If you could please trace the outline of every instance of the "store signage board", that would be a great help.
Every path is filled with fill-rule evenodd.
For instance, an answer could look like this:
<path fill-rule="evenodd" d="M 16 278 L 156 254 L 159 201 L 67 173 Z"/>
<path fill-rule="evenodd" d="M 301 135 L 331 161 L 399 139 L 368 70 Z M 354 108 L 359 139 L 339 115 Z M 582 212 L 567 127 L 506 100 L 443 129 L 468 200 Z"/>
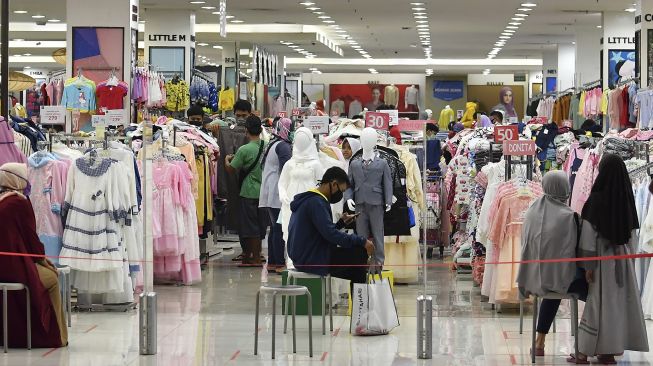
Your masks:
<path fill-rule="evenodd" d="M 398 125 L 399 121 L 399 111 L 397 110 L 378 110 L 375 112 L 381 113 L 385 113 L 389 114 L 390 118 L 390 120 L 389 125 L 392 126 Z"/>
<path fill-rule="evenodd" d="M 314 135 L 325 134 L 329 134 L 329 128 L 330 120 L 328 116 L 310 116 L 306 117 L 303 123 L 303 126 L 308 128 Z"/>
<path fill-rule="evenodd" d="M 513 141 L 505 140 L 503 143 L 503 154 L 507 156 L 531 156 L 536 154 L 536 145 L 534 141 L 530 140 L 519 140 Z"/>
<path fill-rule="evenodd" d="M 65 118 L 66 110 L 64 106 L 41 106 L 40 111 L 41 123 L 49 125 L 65 125 Z"/>
<path fill-rule="evenodd" d="M 295 107 L 292 111 L 292 116 L 295 116 L 296 117 L 301 115 L 301 113 L 300 109 L 296 108 Z"/>
<path fill-rule="evenodd" d="M 106 116 L 104 115 L 92 115 L 91 118 L 92 127 L 106 127 L 107 125 L 106 120 Z"/>
<path fill-rule="evenodd" d="M 508 140 L 518 140 L 519 136 L 518 130 L 518 126 L 514 125 L 509 125 L 505 126 L 495 126 L 494 131 L 494 139 L 496 143 L 501 143 Z"/>
<path fill-rule="evenodd" d="M 126 126 L 129 124 L 128 118 L 126 116 L 126 109 L 116 109 L 114 110 L 108 110 L 105 115 L 106 115 L 106 124 L 109 126 L 117 126 L 121 125 Z"/>
<path fill-rule="evenodd" d="M 379 130 L 387 131 L 389 129 L 390 121 L 390 115 L 387 113 L 373 112 L 369 112 L 365 114 L 366 123 L 366 127 L 370 127 Z"/>
<path fill-rule="evenodd" d="M 426 124 L 429 123 L 434 123 L 434 121 L 428 120 L 400 120 L 398 127 L 401 132 L 408 131 L 423 131 Z"/>
<path fill-rule="evenodd" d="M 282 118 L 286 118 L 287 116 L 287 112 L 283 111 L 282 112 L 278 112 L 277 115 L 277 117 Z"/>

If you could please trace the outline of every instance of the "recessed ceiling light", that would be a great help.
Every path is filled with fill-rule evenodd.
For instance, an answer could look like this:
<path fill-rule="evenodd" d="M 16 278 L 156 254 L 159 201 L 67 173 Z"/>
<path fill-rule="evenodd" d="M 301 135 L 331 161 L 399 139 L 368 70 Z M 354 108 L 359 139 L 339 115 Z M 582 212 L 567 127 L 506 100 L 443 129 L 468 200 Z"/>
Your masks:
<path fill-rule="evenodd" d="M 62 21 L 58 19 L 49 19 L 48 22 L 57 23 Z"/>
<path fill-rule="evenodd" d="M 240 20 L 232 20 L 231 23 L 244 23 L 244 21 Z"/>
<path fill-rule="evenodd" d="M 518 13 L 514 15 L 517 17 L 528 17 L 528 14 L 524 14 Z"/>
<path fill-rule="evenodd" d="M 429 28 L 429 25 L 421 24 L 422 25 L 417 25 L 416 28 Z"/>
<path fill-rule="evenodd" d="M 219 15 L 222 13 L 219 11 L 215 11 L 211 13 L 214 15 Z"/>
<path fill-rule="evenodd" d="M 29 53 L 26 53 L 22 55 L 26 56 L 30 56 L 33 54 Z"/>
<path fill-rule="evenodd" d="M 308 7 L 307 10 L 314 11 L 319 10 L 322 8 L 316 7 Z"/>
<path fill-rule="evenodd" d="M 632 8 L 628 8 L 624 9 L 624 11 L 632 13 L 636 11 L 636 8 L 630 7 Z"/>
<path fill-rule="evenodd" d="M 500 39 L 509 39 L 512 37 L 508 36 L 499 36 Z"/>
<path fill-rule="evenodd" d="M 41 19 L 47 17 L 43 15 L 33 15 L 32 18 L 37 19 Z"/>
<path fill-rule="evenodd" d="M 518 26 L 522 24 L 521 22 L 510 22 L 509 25 Z"/>
<path fill-rule="evenodd" d="M 517 29 L 520 27 L 516 26 L 506 26 L 507 29 Z"/>
<path fill-rule="evenodd" d="M 203 4 L 206 2 L 204 1 L 190 1 L 191 4 Z"/>
<path fill-rule="evenodd" d="M 422 24 L 427 23 L 430 21 L 424 20 L 418 20 L 414 22 L 417 22 L 415 23 Z"/>
<path fill-rule="evenodd" d="M 423 12 L 415 12 L 412 14 L 417 15 L 427 15 L 427 13 Z"/>
<path fill-rule="evenodd" d="M 335 23 L 335 21 L 333 20 L 323 20 L 323 23 L 330 24 Z"/>
<path fill-rule="evenodd" d="M 507 29 L 505 30 L 504 31 L 504 32 L 509 33 L 515 33 L 516 31 L 512 29 Z"/>
<path fill-rule="evenodd" d="M 208 43 L 205 43 L 201 42 L 196 44 L 199 46 L 208 46 Z"/>
<path fill-rule="evenodd" d="M 522 3 L 521 6 L 526 7 L 536 7 L 537 5 L 537 4 L 529 2 L 525 3 Z"/>
<path fill-rule="evenodd" d="M 14 13 L 17 14 L 26 14 L 29 12 L 25 10 L 15 10 Z"/>
<path fill-rule="evenodd" d="M 287 47 L 295 49 L 293 48 L 299 48 L 299 46 L 295 45 L 290 45 Z"/>
<path fill-rule="evenodd" d="M 317 15 L 322 15 L 326 13 L 319 11 L 318 11 L 314 11 L 313 13 Z"/>
<path fill-rule="evenodd" d="M 602 25 L 598 25 L 595 27 L 599 28 L 602 28 Z"/>
<path fill-rule="evenodd" d="M 208 10 L 216 9 L 216 7 L 214 6 L 204 6 L 200 8 Z"/>
<path fill-rule="evenodd" d="M 312 2 L 304 1 L 306 2 L 300 2 L 299 4 L 306 6 L 311 6 L 316 4 Z"/>
<path fill-rule="evenodd" d="M 228 19 L 232 19 L 236 17 L 232 15 L 228 15 L 224 18 Z"/>
<path fill-rule="evenodd" d="M 223 49 L 223 46 L 218 45 L 214 45 L 213 48 L 216 49 Z"/>
<path fill-rule="evenodd" d="M 428 19 L 428 17 L 426 16 L 416 16 L 413 18 L 418 19 Z"/>

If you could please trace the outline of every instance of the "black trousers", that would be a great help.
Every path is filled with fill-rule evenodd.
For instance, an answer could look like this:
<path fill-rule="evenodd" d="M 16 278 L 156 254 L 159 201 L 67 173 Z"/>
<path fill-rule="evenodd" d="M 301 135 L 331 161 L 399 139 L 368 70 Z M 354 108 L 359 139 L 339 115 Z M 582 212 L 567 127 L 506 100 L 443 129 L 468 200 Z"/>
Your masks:
<path fill-rule="evenodd" d="M 334 267 L 329 267 L 329 272 L 332 277 L 335 277 L 349 280 L 353 283 L 366 283 L 368 269 L 366 266 L 368 258 L 365 248 L 361 247 L 351 248 L 345 248 L 337 247 L 331 250 L 331 265 Z"/>
<path fill-rule="evenodd" d="M 543 299 L 540 307 L 538 319 L 537 329 L 537 333 L 548 334 L 560 306 L 561 300 L 557 299 Z M 579 294 L 579 299 L 584 302 L 586 301 L 588 294 L 588 284 L 585 277 L 585 270 L 581 268 L 577 268 L 576 276 L 574 280 L 571 284 L 567 292 L 572 293 Z"/>

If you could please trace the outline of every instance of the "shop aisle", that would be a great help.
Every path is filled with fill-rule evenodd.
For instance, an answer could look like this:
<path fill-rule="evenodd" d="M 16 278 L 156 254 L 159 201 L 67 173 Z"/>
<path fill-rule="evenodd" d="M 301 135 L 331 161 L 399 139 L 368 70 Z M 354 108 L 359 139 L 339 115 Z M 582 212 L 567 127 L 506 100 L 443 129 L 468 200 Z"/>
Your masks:
<path fill-rule="evenodd" d="M 232 267 L 231 256 L 213 259 L 203 274 L 205 280 L 198 286 L 157 286 L 159 296 L 158 341 L 159 351 L 156 356 L 143 357 L 138 354 L 138 313 L 73 313 L 73 326 L 69 334 L 69 348 L 28 350 L 11 349 L 8 354 L 0 356 L 0 365 L 64 366 L 123 365 L 139 366 L 198 365 L 316 365 L 350 366 L 465 365 L 529 365 L 530 334 L 519 335 L 518 310 L 505 310 L 501 315 L 492 311 L 487 303 L 480 303 L 479 289 L 472 286 L 471 276 L 457 275 L 445 268 L 429 269 L 429 291 L 434 295 L 433 360 L 416 360 L 415 337 L 416 331 L 415 298 L 419 290 L 418 286 L 397 286 L 395 292 L 402 325 L 387 336 L 373 337 L 351 337 L 348 332 L 349 318 L 338 315 L 334 320 L 334 333 L 321 336 L 319 316 L 314 318 L 314 359 L 308 357 L 306 316 L 298 316 L 298 354 L 291 356 L 292 336 L 282 336 L 282 317 L 277 317 L 277 361 L 270 360 L 271 298 L 261 298 L 262 315 L 260 326 L 260 356 L 253 356 L 254 294 L 260 283 L 260 270 Z M 569 319 L 558 317 L 558 334 L 551 334 L 547 340 L 547 351 L 551 355 L 538 360 L 538 364 L 566 365 L 565 356 L 572 351 L 573 339 L 569 335 Z M 626 353 L 620 360 L 620 365 L 653 365 L 653 354 Z M 281 277 L 271 274 L 270 281 L 279 282 Z M 525 328 L 530 329 L 530 313 L 525 320 Z M 649 337 L 653 332 L 653 322 L 648 321 Z"/>

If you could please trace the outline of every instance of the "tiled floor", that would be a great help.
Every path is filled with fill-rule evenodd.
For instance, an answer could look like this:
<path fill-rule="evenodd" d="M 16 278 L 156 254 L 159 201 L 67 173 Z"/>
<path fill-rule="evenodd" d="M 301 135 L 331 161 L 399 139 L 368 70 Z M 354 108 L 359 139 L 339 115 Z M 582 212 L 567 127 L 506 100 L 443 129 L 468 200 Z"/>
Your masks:
<path fill-rule="evenodd" d="M 228 258 L 213 260 L 206 271 L 201 285 L 190 287 L 160 286 L 156 288 L 158 295 L 158 354 L 154 356 L 139 356 L 138 337 L 138 313 L 73 313 L 69 347 L 60 349 L 13 350 L 0 357 L 0 365 L 81 365 L 86 366 L 109 365 L 158 366 L 219 365 L 327 365 L 339 366 L 478 365 L 530 365 L 530 314 L 525 319 L 526 333 L 519 335 L 519 318 L 517 309 L 502 309 L 502 313 L 495 312 L 486 304 L 480 302 L 479 290 L 473 287 L 469 276 L 455 274 L 445 269 L 428 269 L 428 290 L 434 301 L 433 336 L 433 360 L 416 359 L 416 298 L 421 288 L 417 286 L 397 286 L 395 290 L 401 325 L 389 335 L 376 337 L 353 337 L 349 335 L 349 317 L 337 316 L 334 320 L 334 332 L 321 336 L 321 319 L 314 317 L 314 358 L 308 358 L 308 336 L 306 316 L 298 316 L 297 354 L 292 356 L 292 336 L 282 334 L 283 318 L 277 317 L 277 360 L 271 360 L 271 298 L 261 299 L 262 314 L 260 326 L 260 355 L 253 356 L 255 292 L 260 283 L 260 270 L 234 268 Z M 565 365 L 565 355 L 572 351 L 573 339 L 569 333 L 569 319 L 561 316 L 558 321 L 558 333 L 549 337 L 547 347 L 548 356 L 537 360 L 539 365 Z M 649 365 L 653 363 L 653 354 L 627 353 L 619 360 L 621 365 Z M 271 275 L 270 282 L 280 282 L 279 277 Z M 648 328 L 653 330 L 653 321 Z"/>

